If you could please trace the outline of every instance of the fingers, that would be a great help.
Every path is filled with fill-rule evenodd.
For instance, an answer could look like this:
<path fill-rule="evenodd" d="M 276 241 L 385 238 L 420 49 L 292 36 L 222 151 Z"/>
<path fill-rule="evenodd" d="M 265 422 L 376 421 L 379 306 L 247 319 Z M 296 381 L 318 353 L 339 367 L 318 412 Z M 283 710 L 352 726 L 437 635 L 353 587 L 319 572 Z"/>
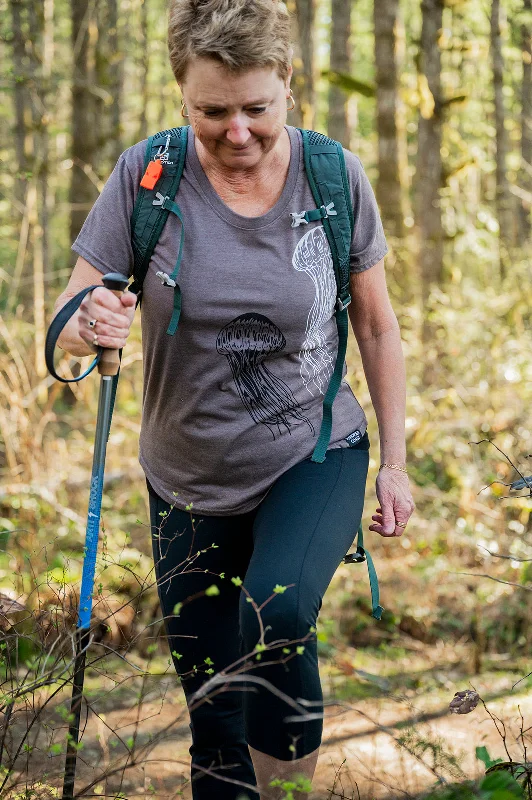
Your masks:
<path fill-rule="evenodd" d="M 96 350 L 98 346 L 111 349 L 120 349 L 125 346 L 135 311 L 136 297 L 132 292 L 127 292 L 120 296 L 116 296 L 109 290 L 104 287 L 97 287 L 85 297 L 80 307 L 78 318 L 78 334 L 85 342 Z"/>
<path fill-rule="evenodd" d="M 380 470 L 376 480 L 376 494 L 380 505 L 377 511 L 378 519 L 376 519 L 378 531 L 382 536 L 401 536 L 415 508 L 410 488 L 408 476 L 404 473 L 398 473 L 394 470 Z"/>
<path fill-rule="evenodd" d="M 378 507 L 372 518 L 375 524 L 369 526 L 369 530 L 379 533 L 382 537 L 398 537 L 402 535 L 410 518 L 412 512 L 404 509 L 391 509 L 385 516 L 382 507 Z"/>

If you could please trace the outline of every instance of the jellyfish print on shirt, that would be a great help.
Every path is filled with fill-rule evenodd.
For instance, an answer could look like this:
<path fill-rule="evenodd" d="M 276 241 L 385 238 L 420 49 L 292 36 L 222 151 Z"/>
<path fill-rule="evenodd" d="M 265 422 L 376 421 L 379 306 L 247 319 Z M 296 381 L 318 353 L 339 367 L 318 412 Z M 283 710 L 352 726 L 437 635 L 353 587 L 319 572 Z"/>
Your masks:
<path fill-rule="evenodd" d="M 291 432 L 291 427 L 298 421 L 306 422 L 314 434 L 314 429 L 310 421 L 304 416 L 289 387 L 267 368 L 266 359 L 270 356 L 283 350 L 286 344 L 285 337 L 276 325 L 267 317 L 257 313 L 246 313 L 235 318 L 222 329 L 217 337 L 216 346 L 218 353 L 226 356 L 242 403 L 255 422 L 265 425 L 270 431 L 274 438 L 284 430 Z"/>
<path fill-rule="evenodd" d="M 327 347 L 324 325 L 333 316 L 336 298 L 336 284 L 330 248 L 323 226 L 311 228 L 299 241 L 292 259 L 293 267 L 298 271 L 306 273 L 313 282 L 315 290 L 315 298 L 308 315 L 305 337 L 299 356 L 301 363 L 300 372 L 304 385 L 311 395 L 325 394 L 334 368 L 335 359 Z"/>

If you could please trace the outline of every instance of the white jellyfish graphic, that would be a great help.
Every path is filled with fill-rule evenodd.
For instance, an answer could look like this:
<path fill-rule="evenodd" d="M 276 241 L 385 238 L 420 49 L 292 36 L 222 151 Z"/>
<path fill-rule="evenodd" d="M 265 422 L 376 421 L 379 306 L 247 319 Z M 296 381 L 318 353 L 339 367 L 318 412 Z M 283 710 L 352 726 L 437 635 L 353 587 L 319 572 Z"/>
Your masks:
<path fill-rule="evenodd" d="M 283 350 L 286 344 L 285 337 L 276 325 L 268 318 L 258 313 L 247 313 L 235 318 L 222 329 L 217 337 L 216 346 L 218 352 L 227 357 L 242 403 L 256 423 L 264 424 L 271 431 L 273 438 L 284 429 L 289 432 L 295 421 L 304 421 L 314 434 L 314 429 L 310 421 L 304 416 L 289 387 L 279 378 L 269 370 L 265 362 L 267 358 Z"/>
<path fill-rule="evenodd" d="M 313 397 L 316 389 L 320 394 L 325 394 L 334 366 L 334 358 L 327 348 L 324 325 L 331 317 L 334 312 L 336 296 L 336 285 L 330 249 L 323 226 L 319 226 L 308 231 L 299 241 L 293 256 L 292 264 L 295 269 L 308 274 L 315 286 L 315 298 L 308 315 L 305 339 L 299 355 L 301 363 L 300 372 L 304 385 Z"/>

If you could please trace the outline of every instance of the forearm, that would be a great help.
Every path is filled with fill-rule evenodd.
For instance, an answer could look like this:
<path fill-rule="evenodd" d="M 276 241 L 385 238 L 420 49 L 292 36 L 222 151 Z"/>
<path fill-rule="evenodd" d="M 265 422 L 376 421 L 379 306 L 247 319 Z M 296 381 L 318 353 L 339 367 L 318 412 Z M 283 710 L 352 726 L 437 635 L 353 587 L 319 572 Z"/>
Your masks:
<path fill-rule="evenodd" d="M 380 462 L 406 464 L 405 424 L 406 404 L 406 382 L 405 365 L 399 328 L 398 324 L 380 334 L 357 341 L 370 394 L 378 422 L 380 442 Z"/>

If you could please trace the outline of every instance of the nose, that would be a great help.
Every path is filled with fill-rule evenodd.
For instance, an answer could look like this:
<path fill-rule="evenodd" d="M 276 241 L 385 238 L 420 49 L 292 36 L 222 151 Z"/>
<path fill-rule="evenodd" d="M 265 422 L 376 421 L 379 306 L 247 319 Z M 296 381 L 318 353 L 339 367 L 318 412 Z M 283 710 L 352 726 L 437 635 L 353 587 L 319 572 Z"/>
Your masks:
<path fill-rule="evenodd" d="M 230 119 L 226 133 L 227 138 L 233 145 L 240 146 L 245 145 L 251 135 L 249 131 L 248 125 L 244 117 L 238 114 L 234 114 Z"/>

